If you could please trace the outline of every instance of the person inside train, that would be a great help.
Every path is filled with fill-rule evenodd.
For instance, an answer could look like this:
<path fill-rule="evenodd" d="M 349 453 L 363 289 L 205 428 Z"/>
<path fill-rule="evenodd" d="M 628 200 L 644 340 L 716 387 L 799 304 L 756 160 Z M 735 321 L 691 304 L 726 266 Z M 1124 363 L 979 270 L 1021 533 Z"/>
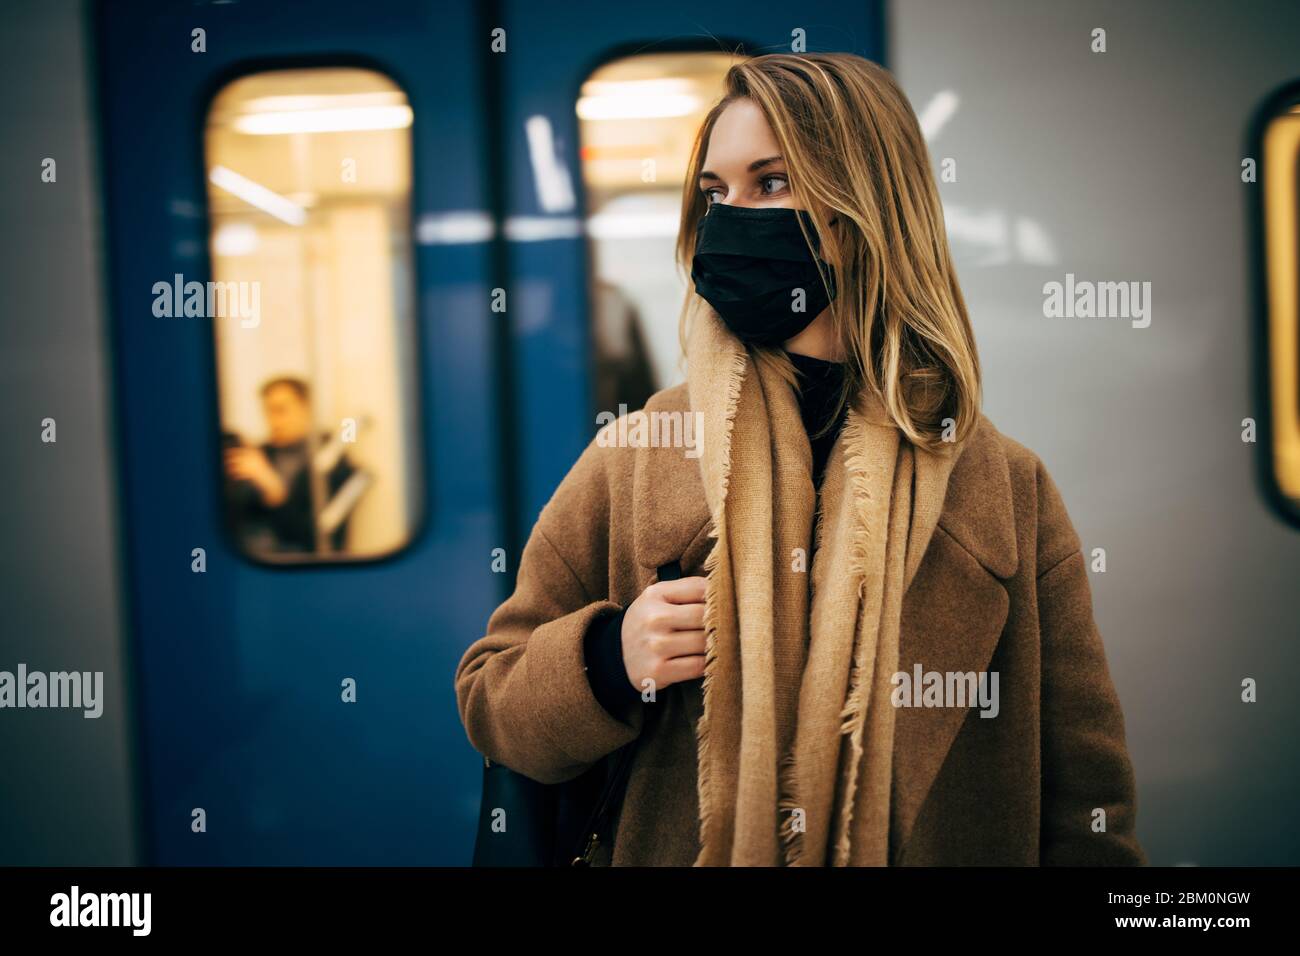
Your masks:
<path fill-rule="evenodd" d="M 697 136 L 684 195 L 677 256 L 691 278 L 682 314 L 688 381 L 652 395 L 646 413 L 702 412 L 704 454 L 592 439 L 542 510 L 522 552 L 515 588 L 460 659 L 453 684 L 469 741 L 489 759 L 546 785 L 573 780 L 617 753 L 634 754 L 618 812 L 591 862 L 601 865 L 1137 865 L 1146 861 L 1135 834 L 1136 792 L 1122 715 L 1094 619 L 1085 556 L 1060 494 L 1037 455 L 999 432 L 981 411 L 981 372 L 972 328 L 953 264 L 927 145 L 911 105 L 889 71 L 850 54 L 770 54 L 733 65 Z"/>
<path fill-rule="evenodd" d="M 326 502 L 346 483 L 356 470 L 345 455 L 340 455 L 323 479 L 324 502 L 314 504 L 311 476 L 314 449 L 311 442 L 312 416 L 309 385 L 302 378 L 284 375 L 265 382 L 260 391 L 268 438 L 258 446 L 247 446 L 235 434 L 223 439 L 229 518 L 244 549 L 253 553 L 314 553 L 321 549 L 317 531 L 317 517 Z M 346 539 L 346 520 L 327 535 L 329 550 L 342 550 Z M 321 435 L 320 443 L 329 443 L 329 435 Z"/>
<path fill-rule="evenodd" d="M 599 409 L 613 409 L 624 403 L 629 409 L 641 408 L 655 391 L 654 376 L 642 327 L 642 317 L 632 300 L 615 284 L 606 280 L 596 279 L 593 283 L 592 295 L 594 354 L 595 359 L 593 371 L 595 407 Z"/>

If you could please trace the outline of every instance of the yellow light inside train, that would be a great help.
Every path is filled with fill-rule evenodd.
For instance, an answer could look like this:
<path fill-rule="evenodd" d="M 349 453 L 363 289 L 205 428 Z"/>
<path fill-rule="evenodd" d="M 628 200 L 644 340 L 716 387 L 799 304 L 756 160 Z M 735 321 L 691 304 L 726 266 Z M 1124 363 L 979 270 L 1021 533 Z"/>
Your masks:
<path fill-rule="evenodd" d="M 414 114 L 408 105 L 386 106 L 367 106 L 326 109 L 294 110 L 255 113 L 235 119 L 234 128 L 239 132 L 254 135 L 274 135 L 308 133 L 329 133 L 401 129 L 410 127 Z"/>
<path fill-rule="evenodd" d="M 686 116 L 699 110 L 703 101 L 693 90 L 689 82 L 681 78 L 658 78 L 616 81 L 589 81 L 583 85 L 583 94 L 576 104 L 577 115 L 583 120 L 615 120 L 665 118 Z"/>
<path fill-rule="evenodd" d="M 412 111 L 406 94 L 392 79 L 373 71 L 348 66 L 254 72 L 231 81 L 214 96 L 207 118 L 204 158 L 212 286 L 239 291 L 256 311 L 256 321 L 213 320 L 219 431 L 211 437 L 215 461 L 222 474 L 222 517 L 232 546 L 259 563 L 294 564 L 375 558 L 397 552 L 411 540 L 423 507 L 416 330 L 418 320 L 412 236 Z"/>

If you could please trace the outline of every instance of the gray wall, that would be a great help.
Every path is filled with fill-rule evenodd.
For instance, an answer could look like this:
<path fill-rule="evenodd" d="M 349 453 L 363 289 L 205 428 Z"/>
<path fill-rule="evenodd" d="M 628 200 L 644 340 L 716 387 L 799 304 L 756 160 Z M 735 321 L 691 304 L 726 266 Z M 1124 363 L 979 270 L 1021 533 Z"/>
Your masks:
<path fill-rule="evenodd" d="M 0 11 L 0 249 L 3 274 L 0 320 L 0 437 L 6 481 L 0 525 L 0 670 L 14 671 L 20 661 L 35 671 L 104 671 L 104 713 L 96 720 L 70 710 L 0 710 L 0 865 L 130 864 L 136 860 L 125 688 L 113 489 L 106 336 L 103 313 L 95 149 L 83 10 L 71 0 L 9 0 Z M 42 444 L 40 422 L 48 416 L 57 421 L 57 443 Z M 41 163 L 46 156 L 56 160 L 57 182 L 41 182 Z"/>
<path fill-rule="evenodd" d="M 1106 548 L 1108 570 L 1092 576 L 1096 614 L 1127 717 L 1127 734 L 1139 781 L 1139 832 L 1153 864 L 1296 864 L 1300 848 L 1293 817 L 1300 793 L 1295 677 L 1300 658 L 1295 600 L 1300 535 L 1271 514 L 1254 480 L 1256 445 L 1242 444 L 1240 421 L 1261 412 L 1253 403 L 1246 203 L 1252 188 L 1239 180 L 1248 119 L 1271 90 L 1300 75 L 1300 6 L 1286 2 L 1054 2 L 905 0 L 891 5 L 891 63 L 919 114 L 941 90 L 957 94 L 957 109 L 931 142 L 932 159 L 956 158 L 959 180 L 940 187 L 987 379 L 986 412 L 1000 429 L 1038 452 L 1061 490 L 1086 549 Z M 1151 326 L 1140 330 L 1121 320 L 1044 318 L 1042 285 L 1071 272 L 1080 280 L 1152 282 Z M 1258 680 L 1259 703 L 1239 702 L 1244 677 Z M 1108 53 L 1089 52 L 1092 28 L 1106 28 Z M 1018 232 L 1049 241 L 1016 241 Z"/>

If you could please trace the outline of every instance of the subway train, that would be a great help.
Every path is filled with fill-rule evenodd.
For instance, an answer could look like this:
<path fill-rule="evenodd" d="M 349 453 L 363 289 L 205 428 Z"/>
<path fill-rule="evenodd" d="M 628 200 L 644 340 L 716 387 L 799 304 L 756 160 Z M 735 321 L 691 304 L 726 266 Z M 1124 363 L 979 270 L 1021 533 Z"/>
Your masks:
<path fill-rule="evenodd" d="M 832 0 L 631 4 L 448 0 L 16 2 L 4 12 L 10 95 L 27 102 L 6 124 L 5 470 L 18 476 L 5 526 L 5 602 L 11 613 L 1 664 L 105 672 L 104 716 L 92 721 L 0 714 L 7 773 L 0 805 L 0 863 L 468 865 L 478 818 L 482 762 L 464 736 L 451 681 L 458 660 L 512 588 L 518 557 L 536 516 L 607 413 L 682 380 L 676 322 L 685 282 L 671 261 L 687 152 L 731 62 L 758 53 L 807 49 L 853 51 L 894 69 L 920 116 L 940 177 L 947 226 L 986 375 L 985 411 L 1000 429 L 1037 451 L 1056 478 L 1091 560 L 1094 602 L 1138 777 L 1138 830 L 1153 864 L 1297 864 L 1297 717 L 1300 451 L 1295 282 L 1299 7 L 1275 1 L 1242 12 L 1210 2 L 1040 4 Z M 1117 319 L 1044 304 L 1053 283 L 1070 303 L 1082 282 L 1131 285 L 1136 315 Z M 298 443 L 293 482 L 276 472 L 277 428 Z M 267 517 L 267 488 L 302 504 L 292 525 Z"/>

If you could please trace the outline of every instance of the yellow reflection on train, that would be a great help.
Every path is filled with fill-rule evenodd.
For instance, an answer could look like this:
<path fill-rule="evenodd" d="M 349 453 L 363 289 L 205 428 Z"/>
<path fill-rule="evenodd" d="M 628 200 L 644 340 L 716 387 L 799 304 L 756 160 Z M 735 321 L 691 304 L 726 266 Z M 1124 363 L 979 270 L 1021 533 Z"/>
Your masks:
<path fill-rule="evenodd" d="M 421 506 L 415 419 L 413 280 L 410 240 L 411 110 L 404 92 L 381 73 L 351 68 L 276 70 L 243 77 L 227 85 L 212 102 L 205 133 L 213 281 L 253 290 L 258 307 L 257 322 L 214 322 L 221 430 L 221 464 L 227 525 L 242 551 L 260 561 L 295 562 L 381 556 L 398 550 L 410 539 Z"/>
<path fill-rule="evenodd" d="M 1300 316 L 1300 248 L 1296 242 L 1300 222 L 1300 197 L 1297 190 L 1297 174 L 1300 170 L 1300 107 L 1294 107 L 1270 120 L 1263 136 L 1263 204 L 1267 285 L 1269 392 L 1273 472 L 1276 486 L 1281 494 L 1300 506 Z"/>

